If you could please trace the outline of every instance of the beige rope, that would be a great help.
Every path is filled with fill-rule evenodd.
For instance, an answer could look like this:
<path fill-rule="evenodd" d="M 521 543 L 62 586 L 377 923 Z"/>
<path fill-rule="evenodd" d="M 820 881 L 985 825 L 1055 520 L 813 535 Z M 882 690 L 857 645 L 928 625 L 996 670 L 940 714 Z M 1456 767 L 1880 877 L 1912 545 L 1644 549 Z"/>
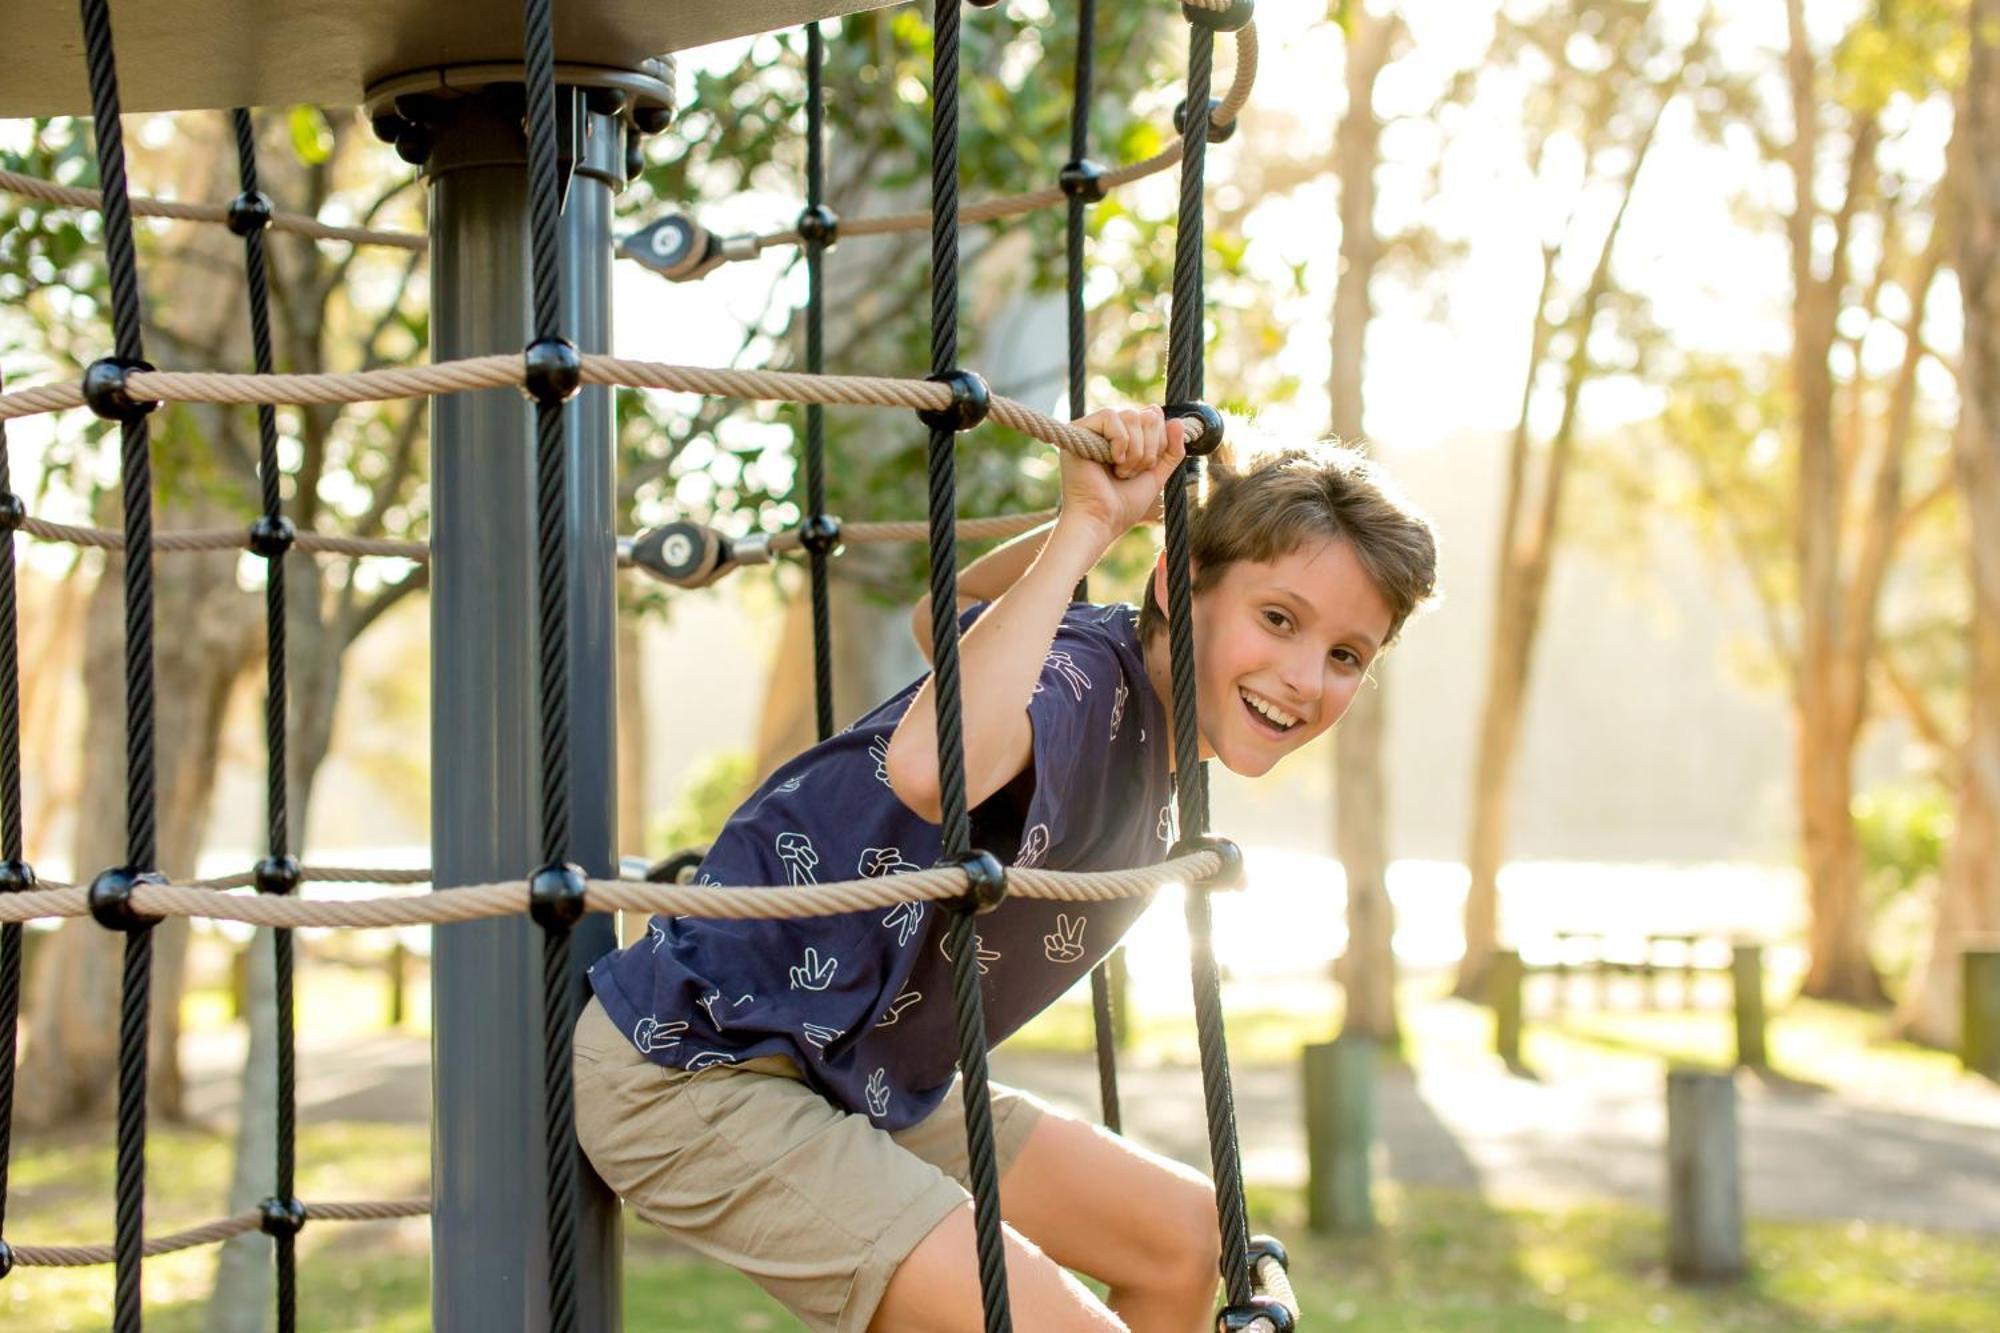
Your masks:
<path fill-rule="evenodd" d="M 1249 99 L 1258 67 L 1258 41 L 1254 21 L 1233 34 L 1237 58 L 1231 84 L 1211 120 L 1218 128 L 1232 123 Z M 962 207 L 958 218 L 963 226 L 1015 216 L 1064 202 L 1065 197 L 1059 186 L 983 200 Z M 843 238 L 928 230 L 932 219 L 929 209 L 841 220 L 838 234 Z M 1151 157 L 1105 173 L 1101 181 L 1107 189 L 1114 189 L 1162 172 L 1180 161 L 1183 146 L 1178 139 Z M 757 251 L 801 242 L 796 227 L 752 236 Z M 1202 7 L 1219 10 L 1228 8 L 1228 0 L 1202 0 Z"/>
<path fill-rule="evenodd" d="M 1290 1282 L 1287 1270 L 1272 1256 L 1267 1254 L 1259 1258 L 1256 1268 L 1257 1284 L 1263 1294 L 1273 1299 L 1290 1311 L 1296 1326 L 1302 1315 L 1299 1301 Z M 1256 1323 L 1265 1333 L 1277 1333 L 1274 1327 L 1268 1319 Z"/>
<path fill-rule="evenodd" d="M 272 214 L 271 227 L 316 239 L 344 241 L 353 244 L 382 245 L 417 251 L 427 249 L 427 238 L 421 234 L 366 228 L 333 226 L 305 214 L 277 211 Z M 92 189 L 62 186 L 32 176 L 0 170 L 0 190 L 60 206 L 94 210 L 101 208 L 100 194 Z M 228 224 L 227 206 L 170 201 L 133 194 L 130 199 L 133 214 L 179 220 Z"/>
<path fill-rule="evenodd" d="M 527 908 L 525 883 L 517 881 L 435 890 L 429 893 L 336 901 L 236 895 L 205 886 L 141 884 L 133 890 L 131 905 L 140 913 L 235 921 L 260 926 L 375 928 L 453 923 L 521 912 Z M 807 886 L 744 887 L 645 884 L 590 880 L 588 908 L 599 912 L 629 911 L 730 919 L 789 919 L 885 908 L 905 902 L 956 899 L 967 891 L 967 874 L 958 868 L 934 868 L 904 874 Z M 1091 902 L 1143 896 L 1166 883 L 1198 881 L 1214 874 L 1221 865 L 1215 853 L 1201 850 L 1148 868 L 1071 873 L 1015 866 L 1006 871 L 1009 893 L 1025 898 L 1071 902 Z M 62 886 L 0 896 L 0 923 L 88 914 L 87 888 Z"/>
<path fill-rule="evenodd" d="M 1051 509 L 1013 514 L 958 519 L 956 525 L 957 536 L 964 542 L 1015 536 L 1056 519 L 1059 511 Z M 843 523 L 841 531 L 841 543 L 862 544 L 925 540 L 929 533 L 928 521 L 920 520 Z M 781 553 L 802 549 L 803 544 L 799 529 L 794 528 L 773 534 L 769 549 Z"/>
<path fill-rule="evenodd" d="M 414 560 L 427 559 L 429 547 L 423 542 L 371 539 L 311 533 L 299 534 L 294 545 L 299 551 L 354 556 L 390 556 Z M 62 524 L 28 516 L 22 521 L 21 530 L 40 540 L 108 550 L 124 550 L 124 534 L 118 531 Z M 152 542 L 155 552 L 169 553 L 250 548 L 247 532 L 243 528 L 156 533 Z"/>
<path fill-rule="evenodd" d="M 432 872 L 428 869 L 396 869 L 310 866 L 301 866 L 300 874 L 302 881 L 325 883 L 423 884 L 431 882 Z M 185 887 L 207 890 L 225 890 L 246 887 L 254 883 L 254 872 L 242 872 L 217 878 L 188 881 Z M 39 880 L 38 891 L 65 890 L 77 887 L 65 881 Z"/>
<path fill-rule="evenodd" d="M 257 1211 L 246 1211 L 142 1242 L 142 1255 L 151 1257 L 218 1242 L 261 1229 L 261 1217 Z M 305 1204 L 305 1215 L 309 1221 L 370 1221 L 425 1216 L 432 1210 L 428 1199 Z M 79 1267 L 115 1263 L 115 1250 L 112 1244 L 88 1245 L 13 1246 L 15 1264 L 30 1267 Z"/>

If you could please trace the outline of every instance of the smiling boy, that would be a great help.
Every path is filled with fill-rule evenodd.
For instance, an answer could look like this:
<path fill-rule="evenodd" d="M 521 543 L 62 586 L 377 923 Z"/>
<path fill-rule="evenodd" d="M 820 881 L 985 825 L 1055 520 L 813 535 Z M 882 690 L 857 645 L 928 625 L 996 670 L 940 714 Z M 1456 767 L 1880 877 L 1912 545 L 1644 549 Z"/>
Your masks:
<path fill-rule="evenodd" d="M 645 939 L 600 961 L 575 1043 L 579 1139 L 602 1176 L 646 1219 L 751 1276 L 815 1330 L 975 1330 L 982 1321 L 954 1053 L 945 914 L 909 903 L 890 911 L 770 922 L 656 918 Z M 1154 571 L 1142 609 L 1072 603 L 1072 591 L 1116 539 L 1148 515 L 1182 455 L 1179 423 L 1146 409 L 1099 412 L 1081 422 L 1112 444 L 1108 466 L 1063 455 L 1061 518 L 973 563 L 960 578 L 962 726 L 973 845 L 1016 865 L 1092 871 L 1159 862 L 1173 846 L 1164 561 Z M 1257 777 L 1337 722 L 1376 659 L 1434 588 L 1432 530 L 1351 450 L 1318 446 L 1281 452 L 1237 472 L 1218 462 L 1191 526 L 1200 754 Z M 997 1084 L 993 1094 L 1012 1311 L 1021 1328 L 1204 1330 L 1210 1321 L 1219 1263 L 1212 1187 L 1198 1173 Z M 701 869 L 710 883 L 797 885 L 929 866 L 940 851 L 935 702 L 928 677 L 773 774 L 723 828 Z M 1075 905 L 1012 898 L 981 920 L 975 943 L 990 1042 L 1001 1041 L 1088 973 L 1144 909 L 1144 900 Z M 930 607 L 919 603 L 913 626 L 928 651 Z M 1109 1287 L 1102 1301 L 1069 1274 L 1073 1268 Z"/>

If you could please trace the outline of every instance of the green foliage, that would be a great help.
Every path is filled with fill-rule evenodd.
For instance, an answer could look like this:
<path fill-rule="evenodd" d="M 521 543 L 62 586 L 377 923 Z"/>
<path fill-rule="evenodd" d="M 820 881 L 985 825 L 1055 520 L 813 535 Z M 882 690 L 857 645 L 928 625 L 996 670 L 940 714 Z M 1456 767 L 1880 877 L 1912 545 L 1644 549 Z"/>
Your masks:
<path fill-rule="evenodd" d="M 1850 806 L 1871 892 L 1879 903 L 1908 891 L 1938 872 L 1953 825 L 1950 794 L 1936 785 L 1880 784 L 1855 796 Z"/>
<path fill-rule="evenodd" d="M 1969 57 L 1966 0 L 1900 0 L 1865 6 L 1832 56 L 1834 94 L 1840 105 L 1865 114 L 1878 113 L 1899 96 L 1917 101 L 1956 87 L 1963 80 Z"/>
<path fill-rule="evenodd" d="M 656 822 L 649 832 L 649 850 L 662 855 L 709 844 L 753 787 L 753 755 L 746 749 L 725 749 L 706 754 L 689 769 L 679 801 L 671 813 Z"/>

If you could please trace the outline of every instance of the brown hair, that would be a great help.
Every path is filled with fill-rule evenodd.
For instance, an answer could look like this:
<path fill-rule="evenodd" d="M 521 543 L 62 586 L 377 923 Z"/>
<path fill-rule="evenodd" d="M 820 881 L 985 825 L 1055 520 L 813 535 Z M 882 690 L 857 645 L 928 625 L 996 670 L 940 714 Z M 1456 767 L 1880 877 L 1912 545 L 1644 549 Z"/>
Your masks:
<path fill-rule="evenodd" d="M 1434 595 L 1436 588 L 1436 535 L 1430 522 L 1371 460 L 1352 446 L 1331 440 L 1264 453 L 1239 470 L 1224 450 L 1209 459 L 1207 494 L 1191 513 L 1190 536 L 1194 593 L 1213 587 L 1236 562 L 1271 562 L 1316 537 L 1347 541 L 1392 612 L 1384 648 L 1394 641 L 1407 619 Z M 1148 577 L 1138 627 L 1142 643 L 1165 630 L 1167 621 Z"/>

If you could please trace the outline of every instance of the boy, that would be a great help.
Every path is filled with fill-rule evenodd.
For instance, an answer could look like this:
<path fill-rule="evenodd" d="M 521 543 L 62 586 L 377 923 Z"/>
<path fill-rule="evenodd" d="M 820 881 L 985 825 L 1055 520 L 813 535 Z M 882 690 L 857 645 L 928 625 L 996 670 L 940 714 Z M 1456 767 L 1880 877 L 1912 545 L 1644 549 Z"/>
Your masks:
<path fill-rule="evenodd" d="M 887 911 L 779 921 L 655 919 L 645 939 L 598 962 L 575 1043 L 579 1139 L 601 1175 L 649 1221 L 748 1274 L 815 1330 L 978 1330 L 981 1314 L 942 912 L 912 903 Z M 963 736 L 973 846 L 1013 864 L 1091 871 L 1159 862 L 1174 843 L 1164 561 L 1154 571 L 1144 609 L 1070 603 L 1071 591 L 1115 539 L 1147 516 L 1183 455 L 1180 424 L 1146 409 L 1101 411 L 1080 422 L 1112 443 L 1109 466 L 1063 455 L 1061 518 L 968 566 L 960 581 Z M 1435 556 L 1430 526 L 1387 492 L 1356 454 L 1323 448 L 1288 451 L 1236 475 L 1220 464 L 1191 527 L 1201 755 L 1257 776 L 1336 722 L 1376 658 L 1433 588 Z M 1211 1185 L 1195 1172 L 997 1084 L 992 1091 L 1015 1324 L 1030 1330 L 1202 1330 L 1212 1318 L 1219 1246 Z M 930 866 L 940 850 L 935 704 L 927 677 L 835 737 L 778 769 L 724 827 L 702 866 L 706 883 L 798 885 Z M 976 941 L 990 1042 L 1000 1041 L 1085 976 L 1147 905 L 1138 900 L 1082 905 L 1011 899 L 982 919 Z M 1102 1302 L 1065 1270 L 1096 1276 L 1110 1288 Z M 913 627 L 928 652 L 929 606 L 920 602 Z"/>

